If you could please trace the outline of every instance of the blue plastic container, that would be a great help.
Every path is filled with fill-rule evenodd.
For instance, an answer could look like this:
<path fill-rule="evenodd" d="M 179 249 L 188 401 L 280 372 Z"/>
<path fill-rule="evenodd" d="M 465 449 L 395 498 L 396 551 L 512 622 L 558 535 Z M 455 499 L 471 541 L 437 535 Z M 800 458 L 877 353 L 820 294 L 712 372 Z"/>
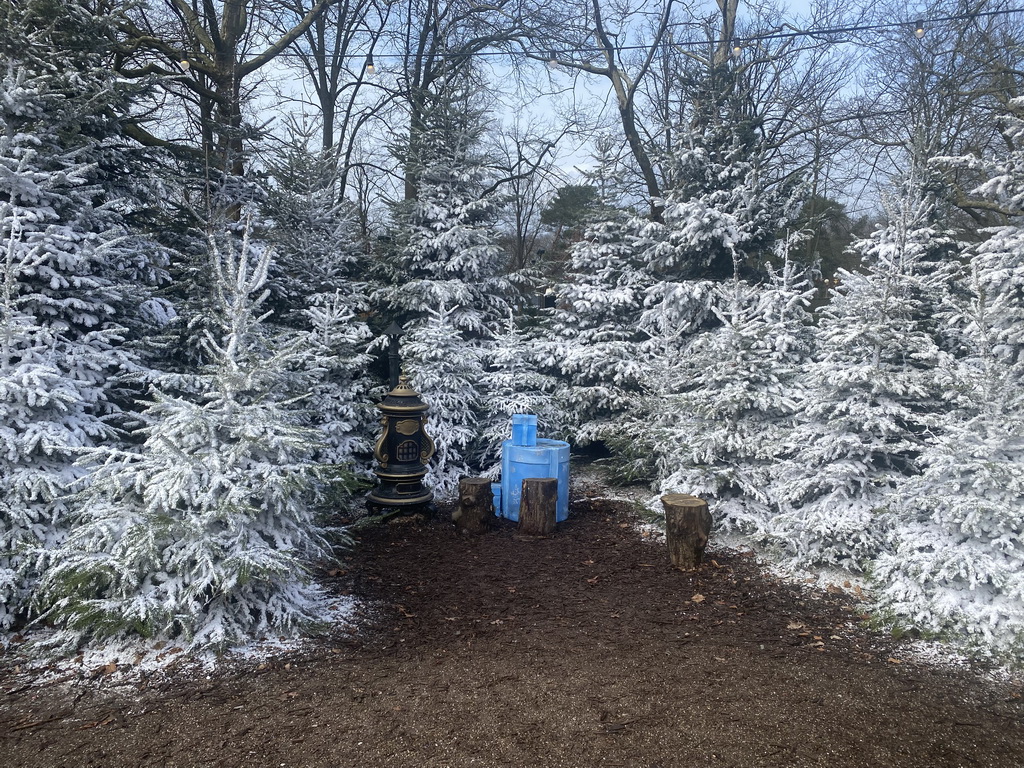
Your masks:
<path fill-rule="evenodd" d="M 537 416 L 530 414 L 514 414 L 512 417 L 512 435 L 511 444 L 519 446 L 533 446 L 537 444 Z"/>
<path fill-rule="evenodd" d="M 565 521 L 568 517 L 570 443 L 556 440 L 534 438 L 535 445 L 516 445 L 513 439 L 502 443 L 501 516 L 518 522 L 522 490 L 522 481 L 527 478 L 557 478 L 556 522 Z"/>

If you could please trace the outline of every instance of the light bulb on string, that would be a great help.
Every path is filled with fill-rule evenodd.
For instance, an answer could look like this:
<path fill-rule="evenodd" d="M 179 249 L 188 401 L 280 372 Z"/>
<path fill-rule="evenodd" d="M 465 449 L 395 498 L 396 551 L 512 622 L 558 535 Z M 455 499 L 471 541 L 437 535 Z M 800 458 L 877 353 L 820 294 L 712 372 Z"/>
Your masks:
<path fill-rule="evenodd" d="M 922 39 L 925 34 L 924 21 L 919 19 L 915 23 L 914 34 L 918 39 Z"/>
<path fill-rule="evenodd" d="M 558 62 L 556 52 L 552 50 L 548 52 L 548 57 L 547 66 L 553 70 L 558 69 Z"/>
<path fill-rule="evenodd" d="M 742 52 L 742 45 L 740 39 L 737 37 L 733 39 L 732 54 L 734 58 L 738 58 Z"/>
<path fill-rule="evenodd" d="M 372 53 L 367 56 L 365 67 L 365 70 L 368 75 L 373 76 L 376 70 Z"/>

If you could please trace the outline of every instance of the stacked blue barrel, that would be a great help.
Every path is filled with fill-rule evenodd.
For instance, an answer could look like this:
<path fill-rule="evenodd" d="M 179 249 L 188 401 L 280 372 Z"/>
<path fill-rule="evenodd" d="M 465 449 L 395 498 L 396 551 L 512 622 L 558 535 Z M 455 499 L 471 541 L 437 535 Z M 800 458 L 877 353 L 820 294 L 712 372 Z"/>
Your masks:
<path fill-rule="evenodd" d="M 502 471 L 500 484 L 492 484 L 497 515 L 518 522 L 523 480 L 529 478 L 557 478 L 556 523 L 568 519 L 569 477 L 569 442 L 537 437 L 537 415 L 515 413 L 512 417 L 512 438 L 502 443 Z"/>

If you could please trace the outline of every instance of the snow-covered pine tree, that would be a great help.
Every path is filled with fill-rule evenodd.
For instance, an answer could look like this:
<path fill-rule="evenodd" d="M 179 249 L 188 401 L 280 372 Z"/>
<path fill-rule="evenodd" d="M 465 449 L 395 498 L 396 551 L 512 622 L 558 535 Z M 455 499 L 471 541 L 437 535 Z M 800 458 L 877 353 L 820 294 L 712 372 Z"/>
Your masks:
<path fill-rule="evenodd" d="M 542 372 L 538 357 L 540 346 L 535 337 L 519 327 L 511 314 L 502 327 L 485 349 L 483 361 L 486 369 L 482 397 L 482 412 L 478 427 L 481 449 L 479 460 L 485 473 L 496 477 L 500 471 L 501 443 L 510 438 L 512 414 L 535 414 L 538 418 L 538 434 L 544 437 L 562 436 L 566 428 L 564 405 L 556 400 L 560 385 L 556 378 Z"/>
<path fill-rule="evenodd" d="M 666 356 L 656 376 L 652 376 L 653 393 L 642 405 L 638 422 L 628 432 L 635 439 L 619 445 L 624 456 L 636 465 L 636 474 L 652 473 L 663 493 L 690 493 L 717 499 L 716 513 L 728 525 L 755 532 L 764 529 L 774 509 L 768 492 L 770 471 L 783 452 L 800 398 L 800 373 L 811 352 L 810 316 L 807 309 L 814 291 L 805 273 L 785 258 L 778 272 L 770 267 L 764 284 L 752 285 L 735 274 L 733 281 L 716 284 L 713 310 L 719 326 L 694 336 L 679 356 Z"/>
<path fill-rule="evenodd" d="M 687 96 L 691 104 L 672 131 L 675 143 L 664 152 L 661 161 L 664 195 L 663 222 L 653 221 L 642 230 L 641 247 L 649 249 L 648 262 L 668 279 L 696 279 L 730 280 L 735 270 L 737 260 L 745 278 L 774 253 L 776 237 L 798 213 L 801 203 L 796 179 L 772 179 L 767 151 L 757 125 L 761 119 L 743 83 L 741 74 L 730 66 L 704 64 L 681 74 L 682 82 L 690 80 Z"/>
<path fill-rule="evenodd" d="M 498 201 L 491 172 L 487 169 L 481 141 L 485 126 L 481 109 L 476 105 L 467 71 L 435 84 L 436 90 L 426 96 L 427 106 L 406 161 L 409 174 L 415 177 L 416 197 L 394 205 L 394 247 L 383 256 L 380 267 L 380 286 L 373 296 L 383 316 L 397 319 L 405 328 L 403 359 L 414 385 L 431 409 L 431 433 L 438 445 L 428 482 L 434 483 L 434 492 L 442 497 L 455 492 L 458 476 L 476 467 L 482 452 L 478 423 L 482 417 L 480 394 L 487 386 L 482 356 L 504 317 L 508 316 L 513 285 L 504 273 L 505 259 L 494 225 Z"/>
<path fill-rule="evenodd" d="M 988 239 L 970 248 L 966 300 L 953 296 L 943 318 L 957 330 L 966 349 L 960 359 L 949 365 L 950 394 L 940 416 L 941 431 L 921 454 L 922 475 L 908 483 L 899 497 L 901 517 L 895 533 L 894 552 L 880 558 L 874 569 L 880 607 L 897 623 L 929 633 L 938 633 L 979 650 L 1018 660 L 1024 652 L 1024 471 L 1024 287 L 1024 99 L 1012 100 L 1002 120 L 1007 149 L 1003 156 L 984 160 L 975 157 L 941 158 L 937 163 L 970 168 L 989 177 L 974 193 L 1004 211 L 1006 224 L 984 231 Z"/>
<path fill-rule="evenodd" d="M 604 440 L 617 434 L 619 416 L 641 389 L 647 371 L 638 349 L 643 336 L 637 328 L 645 294 L 652 281 L 649 271 L 636 254 L 635 219 L 627 212 L 603 206 L 599 217 L 585 227 L 583 237 L 571 246 L 565 281 L 554 288 L 559 301 L 547 322 L 547 339 L 538 345 L 538 359 L 544 370 L 556 372 L 567 384 L 562 404 L 569 418 L 572 440 L 582 444 Z"/>
<path fill-rule="evenodd" d="M 924 472 L 905 484 L 896 500 L 899 516 L 893 535 L 893 551 L 882 555 L 872 568 L 879 606 L 896 624 L 948 637 L 956 643 L 1009 659 L 1019 659 L 1024 649 L 1024 471 L 1024 396 L 1019 368 L 1008 363 L 1002 338 L 1005 321 L 1000 300 L 989 305 L 985 291 L 992 275 L 983 280 L 977 271 L 973 280 L 974 294 L 967 309 L 968 335 L 975 343 L 970 355 L 954 364 L 950 373 L 956 394 L 943 413 L 939 435 L 924 446 L 919 460 Z"/>
<path fill-rule="evenodd" d="M 428 107 L 411 157 L 407 158 L 408 172 L 416 176 L 416 197 L 396 204 L 393 211 L 395 248 L 382 256 L 380 285 L 374 298 L 383 311 L 396 315 L 406 328 L 443 307 L 449 324 L 465 334 L 468 341 L 487 337 L 508 313 L 512 284 L 504 274 L 505 260 L 494 226 L 498 201 L 481 141 L 486 126 L 481 109 L 475 104 L 466 75 L 452 75 L 452 80 L 437 86 L 437 93 L 430 95 Z"/>
<path fill-rule="evenodd" d="M 1024 241 L 1024 175 L 1020 168 L 1024 160 L 1024 96 L 1010 101 L 1001 121 L 1007 151 L 1004 156 L 984 161 L 974 158 L 945 159 L 945 163 L 958 163 L 988 175 L 989 179 L 974 192 L 982 198 L 997 204 L 1007 217 L 1007 224 L 984 231 L 988 238 L 972 251 L 971 262 L 976 283 L 974 292 L 986 305 L 993 353 L 1015 368 L 1019 377 L 1024 380 L 1024 310 L 1024 261 L 1021 257 Z"/>
<path fill-rule="evenodd" d="M 157 269 L 126 227 L 125 218 L 139 209 L 128 177 L 135 163 L 120 136 L 118 120 L 127 96 L 102 62 L 101 47 L 110 32 L 108 21 L 77 0 L 15 0 L 0 7 L 0 281 L 0 573 L 0 626 L 7 627 L 26 609 L 35 583 L 45 565 L 48 550 L 59 542 L 69 522 L 64 495 L 82 472 L 72 466 L 79 450 L 112 438 L 111 419 L 118 414 L 118 374 L 134 364 L 121 343 L 130 325 L 137 328 L 144 280 Z"/>
<path fill-rule="evenodd" d="M 596 440 L 607 436 L 625 441 L 641 436 L 623 431 L 627 422 L 638 427 L 645 417 L 640 392 L 654 393 L 655 382 L 645 382 L 645 369 L 657 372 L 674 363 L 693 335 L 714 322 L 711 311 L 716 293 L 715 283 L 731 278 L 738 263 L 745 276 L 771 254 L 777 234 L 799 207 L 791 184 L 768 185 L 764 178 L 765 157 L 751 117 L 745 111 L 735 77 L 726 67 L 699 73 L 702 80 L 685 120 L 675 129 L 676 142 L 661 159 L 664 195 L 661 220 L 622 216 L 593 225 L 572 253 L 569 279 L 558 291 L 566 306 L 554 316 L 553 337 L 564 342 L 555 348 L 581 405 L 579 439 Z"/>
<path fill-rule="evenodd" d="M 271 179 L 263 202 L 264 218 L 268 224 L 265 236 L 275 255 L 268 278 L 271 305 L 275 313 L 275 322 L 301 327 L 305 325 L 300 313 L 308 306 L 309 297 L 319 294 L 334 294 L 340 299 L 348 298 L 352 312 L 365 311 L 367 299 L 365 246 L 360 242 L 357 223 L 350 202 L 338 198 L 337 160 L 330 151 L 315 152 L 308 149 L 309 130 L 293 123 L 280 153 L 266 157 L 267 169 Z"/>
<path fill-rule="evenodd" d="M 315 153 L 307 149 L 308 131 L 292 125 L 289 139 L 281 155 L 267 161 L 273 182 L 266 195 L 265 219 L 270 223 L 265 236 L 275 255 L 268 274 L 269 305 L 274 311 L 273 324 L 290 329 L 298 357 L 292 390 L 310 395 L 305 403 L 312 424 L 322 433 L 322 450 L 315 458 L 322 463 L 333 465 L 339 473 L 366 472 L 375 417 L 368 394 L 375 385 L 368 370 L 372 359 L 366 349 L 372 334 L 363 318 L 368 310 L 367 263 L 349 202 L 338 199 L 336 161 L 330 152 Z"/>
<path fill-rule="evenodd" d="M 675 145 L 667 150 L 661 160 L 665 179 L 662 221 L 649 221 L 639 228 L 637 245 L 654 278 L 644 297 L 645 313 L 640 326 L 651 339 L 645 346 L 652 359 L 664 356 L 670 365 L 694 333 L 717 323 L 710 313 L 714 297 L 729 297 L 714 286 L 718 283 L 760 277 L 761 266 L 789 247 L 777 237 L 800 210 L 799 187 L 793 180 L 769 183 L 767 154 L 756 127 L 757 122 L 736 72 L 725 65 L 685 75 L 698 81 L 692 85 L 691 107 L 675 128 Z M 729 313 L 727 306 L 719 304 L 719 311 Z"/>
<path fill-rule="evenodd" d="M 310 305 L 302 312 L 309 326 L 293 335 L 297 356 L 296 381 L 309 396 L 302 402 L 313 426 L 320 432 L 319 448 L 314 455 L 315 461 L 333 466 L 340 475 L 368 473 L 365 460 L 372 451 L 373 420 L 376 414 L 370 401 L 370 393 L 374 385 L 367 370 L 373 358 L 366 349 L 372 335 L 367 325 L 353 313 L 351 297 L 340 291 L 333 293 L 318 293 L 309 298 Z"/>
<path fill-rule="evenodd" d="M 851 247 L 863 255 L 864 272 L 838 271 L 839 286 L 832 292 L 831 301 L 820 313 L 814 358 L 805 371 L 807 392 L 798 423 L 789 441 L 790 458 L 779 465 L 773 490 L 781 510 L 770 532 L 797 561 L 861 569 L 886 548 L 893 522 L 891 511 L 892 494 L 917 468 L 916 458 L 928 436 L 941 395 L 937 369 L 944 357 L 935 335 L 934 316 L 942 300 L 948 275 L 940 265 L 956 244 L 936 221 L 934 202 L 912 177 L 887 203 L 887 222 L 869 237 L 855 242 Z"/>
<path fill-rule="evenodd" d="M 406 370 L 413 386 L 429 407 L 427 431 L 435 445 L 435 452 L 426 480 L 438 499 L 456 495 L 460 477 L 473 474 L 481 437 L 478 420 L 482 411 L 484 368 L 480 346 L 467 343 L 452 317 L 455 313 L 442 306 L 438 311 L 430 311 L 425 322 L 418 323 L 406 332 L 403 350 Z"/>
<path fill-rule="evenodd" d="M 644 223 L 625 205 L 626 173 L 618 156 L 618 137 L 600 134 L 594 141 L 593 168 L 585 174 L 588 182 L 596 191 L 596 198 L 582 222 L 582 235 L 571 244 L 563 271 L 563 282 L 553 287 L 557 303 L 544 322 L 544 337 L 535 344 L 540 369 L 562 379 L 555 398 L 564 414 L 568 436 L 573 442 L 584 445 L 605 440 L 618 434 L 621 414 L 641 391 L 647 373 L 645 364 L 638 347 L 646 337 L 637 327 L 646 291 L 655 280 L 637 250 L 637 229 Z"/>
<path fill-rule="evenodd" d="M 141 637 L 178 640 L 190 648 L 221 647 L 268 634 L 291 634 L 316 617 L 316 590 L 305 577 L 305 562 L 325 553 L 309 501 L 315 488 L 309 461 L 315 439 L 289 404 L 274 399 L 292 365 L 288 354 L 278 354 L 267 337 L 263 307 L 270 252 L 225 235 L 209 242 L 220 333 L 206 337 L 207 354 L 213 362 L 200 378 L 207 388 L 197 401 L 157 393 L 142 415 L 144 443 L 130 450 L 92 449 L 82 462 L 92 470 L 90 482 L 78 499 L 81 511 L 71 535 L 56 550 L 41 587 L 50 616 L 62 628 L 50 642 L 56 647 L 75 647 L 87 642 Z"/>
<path fill-rule="evenodd" d="M 40 242 L 28 248 L 20 231 L 18 211 L 13 206 L 0 203 L 0 225 L 7 229 L 0 302 L 0 510 L 0 629 L 7 629 L 27 613 L 37 580 L 46 566 L 51 548 L 58 545 L 69 525 L 69 509 L 65 496 L 82 473 L 73 466 L 77 451 L 111 438 L 113 431 L 103 418 L 106 411 L 105 375 L 119 359 L 117 346 L 121 339 L 110 323 L 79 339 L 68 339 L 35 315 L 19 307 L 20 276 L 44 264 L 48 255 Z"/>

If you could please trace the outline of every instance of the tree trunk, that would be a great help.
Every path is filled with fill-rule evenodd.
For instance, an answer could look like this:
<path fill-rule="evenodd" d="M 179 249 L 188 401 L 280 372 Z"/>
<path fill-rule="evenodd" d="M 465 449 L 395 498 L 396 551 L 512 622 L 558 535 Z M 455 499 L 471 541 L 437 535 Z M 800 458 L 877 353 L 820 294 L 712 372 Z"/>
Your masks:
<path fill-rule="evenodd" d="M 625 137 L 644 180 L 650 199 L 651 221 L 662 222 L 664 205 L 660 202 L 662 195 L 657 174 L 637 127 L 634 96 L 637 83 L 628 81 L 618 66 L 616 59 L 617 47 L 606 30 L 602 18 L 599 0 L 592 0 L 596 33 L 602 44 L 607 65 L 605 72 L 612 84 Z M 664 32 L 666 17 L 657 33 L 659 41 Z"/>
<path fill-rule="evenodd" d="M 556 510 L 558 483 L 556 478 L 528 478 L 523 480 L 518 529 L 520 534 L 539 536 L 548 535 L 554 531 L 556 523 Z"/>
<path fill-rule="evenodd" d="M 711 531 L 712 521 L 707 502 L 697 497 L 686 494 L 669 494 L 661 497 L 666 516 L 666 538 L 670 559 L 673 566 L 682 570 L 694 570 L 700 566 Z"/>
<path fill-rule="evenodd" d="M 491 482 L 486 478 L 462 478 L 459 484 L 459 501 L 452 518 L 457 530 L 466 534 L 481 534 L 487 532 L 495 518 L 491 488 Z"/>

